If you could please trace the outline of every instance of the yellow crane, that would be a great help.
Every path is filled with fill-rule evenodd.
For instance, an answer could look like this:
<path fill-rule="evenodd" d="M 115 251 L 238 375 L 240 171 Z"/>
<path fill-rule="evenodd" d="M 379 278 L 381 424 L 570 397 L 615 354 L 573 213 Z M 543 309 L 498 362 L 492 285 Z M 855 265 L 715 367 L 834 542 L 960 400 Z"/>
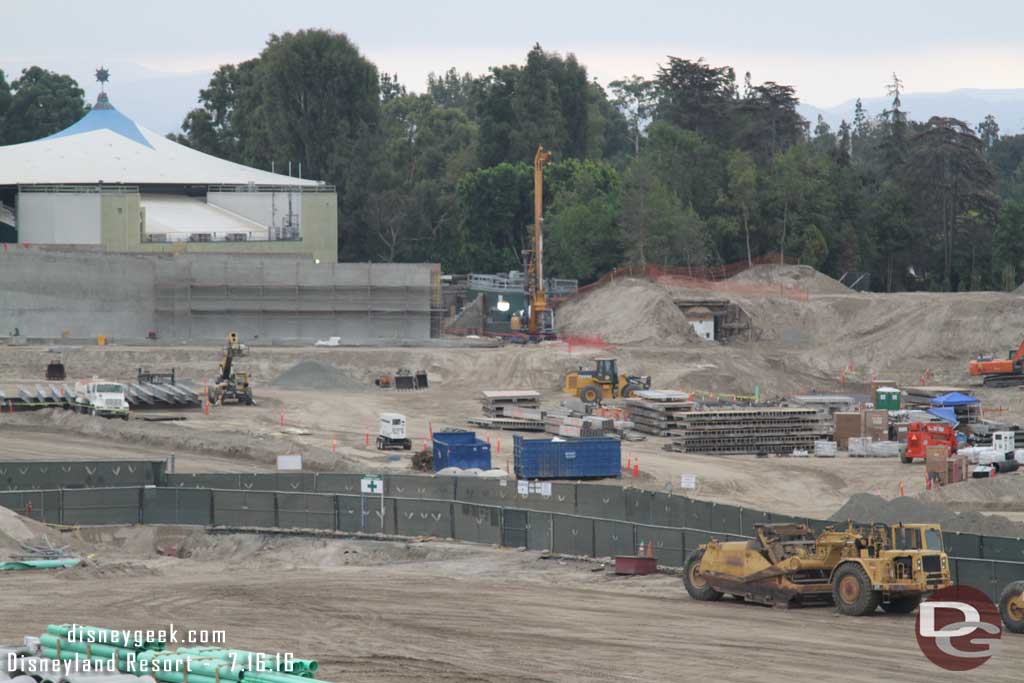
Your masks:
<path fill-rule="evenodd" d="M 534 217 L 532 250 L 526 251 L 529 259 L 527 269 L 529 308 L 528 331 L 531 339 L 538 339 L 550 330 L 545 329 L 543 321 L 549 309 L 545 290 L 543 268 L 543 236 L 542 232 L 543 212 L 543 166 L 552 155 L 539 144 L 534 159 Z"/>

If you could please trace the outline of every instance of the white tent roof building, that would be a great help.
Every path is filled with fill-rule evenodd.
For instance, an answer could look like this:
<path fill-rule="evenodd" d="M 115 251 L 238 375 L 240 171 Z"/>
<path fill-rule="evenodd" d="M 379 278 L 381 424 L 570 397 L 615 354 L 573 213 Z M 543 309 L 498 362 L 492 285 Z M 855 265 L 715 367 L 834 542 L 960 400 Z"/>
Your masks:
<path fill-rule="evenodd" d="M 301 254 L 334 261 L 337 254 L 337 213 L 335 188 L 316 180 L 304 179 L 253 168 L 208 155 L 172 141 L 141 126 L 114 108 L 102 92 L 94 108 L 72 126 L 40 140 L 0 147 L 0 229 L 15 232 L 20 243 L 90 246 L 118 252 L 207 251 Z"/>
<path fill-rule="evenodd" d="M 317 186 L 318 182 L 252 168 L 218 158 L 179 144 L 138 125 L 113 107 L 102 93 L 96 106 L 72 126 L 40 140 L 0 147 L 0 185 L 45 184 L 115 184 L 244 185 Z"/>

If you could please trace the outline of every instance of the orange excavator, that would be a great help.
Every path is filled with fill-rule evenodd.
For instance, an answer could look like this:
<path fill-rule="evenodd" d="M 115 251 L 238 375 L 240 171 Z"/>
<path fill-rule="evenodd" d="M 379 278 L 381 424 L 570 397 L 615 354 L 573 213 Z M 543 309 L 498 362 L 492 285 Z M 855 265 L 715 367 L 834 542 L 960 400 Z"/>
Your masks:
<path fill-rule="evenodd" d="M 970 362 L 969 371 L 972 376 L 981 376 L 984 386 L 1000 387 L 1015 386 L 1024 384 L 1024 340 L 1017 349 L 1008 351 L 1008 359 L 996 359 L 991 356 L 981 356 Z"/>

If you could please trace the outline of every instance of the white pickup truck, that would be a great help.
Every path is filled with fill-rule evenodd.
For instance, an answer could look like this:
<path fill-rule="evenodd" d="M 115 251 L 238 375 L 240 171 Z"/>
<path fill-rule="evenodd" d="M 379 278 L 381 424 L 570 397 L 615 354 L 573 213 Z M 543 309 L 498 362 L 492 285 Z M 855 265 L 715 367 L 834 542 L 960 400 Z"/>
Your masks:
<path fill-rule="evenodd" d="M 78 412 L 85 413 L 95 416 L 129 418 L 129 405 L 125 396 L 126 389 L 124 385 L 119 383 L 99 380 L 95 380 L 87 383 L 82 382 L 76 383 L 75 392 L 74 409 Z"/>

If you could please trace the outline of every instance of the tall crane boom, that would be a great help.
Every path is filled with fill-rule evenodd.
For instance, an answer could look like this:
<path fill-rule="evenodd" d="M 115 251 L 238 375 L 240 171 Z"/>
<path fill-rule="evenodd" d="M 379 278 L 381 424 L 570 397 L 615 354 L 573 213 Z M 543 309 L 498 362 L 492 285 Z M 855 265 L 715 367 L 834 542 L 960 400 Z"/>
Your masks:
<path fill-rule="evenodd" d="M 530 263 L 528 271 L 530 307 L 528 330 L 532 337 L 542 332 L 541 321 L 548 309 L 543 274 L 543 166 L 550 158 L 550 153 L 544 150 L 543 146 L 539 144 L 534 159 L 534 223 L 533 246 Z"/>

